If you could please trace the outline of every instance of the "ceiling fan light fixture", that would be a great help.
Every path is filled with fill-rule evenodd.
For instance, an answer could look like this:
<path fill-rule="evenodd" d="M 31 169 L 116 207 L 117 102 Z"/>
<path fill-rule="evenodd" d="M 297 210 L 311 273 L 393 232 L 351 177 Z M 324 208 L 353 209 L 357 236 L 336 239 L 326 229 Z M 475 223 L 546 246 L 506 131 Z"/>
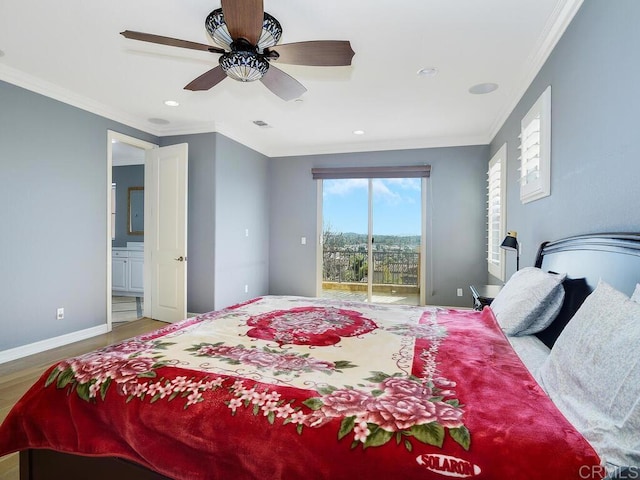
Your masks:
<path fill-rule="evenodd" d="M 214 10 L 207 16 L 205 22 L 205 28 L 216 44 L 225 49 L 230 50 L 233 40 L 229 32 L 223 16 L 222 8 Z"/>
<path fill-rule="evenodd" d="M 253 52 L 247 51 L 233 51 L 235 52 L 226 53 L 221 56 L 219 60 L 220 65 L 226 75 L 235 80 L 245 82 L 249 82 L 261 79 L 267 71 L 269 67 L 269 63 L 261 56 Z"/>
<path fill-rule="evenodd" d="M 233 41 L 225 21 L 222 8 L 211 11 L 205 21 L 205 28 L 216 44 L 225 49 L 231 50 Z M 282 28 L 278 20 L 264 11 L 264 18 L 262 31 L 256 46 L 255 46 L 260 54 L 265 49 L 276 45 L 280 39 L 282 34 Z"/>
<path fill-rule="evenodd" d="M 275 46 L 280 40 L 282 33 L 282 28 L 278 20 L 264 11 L 264 20 L 261 35 L 258 41 L 257 48 L 260 53 L 266 48 Z"/>
<path fill-rule="evenodd" d="M 210 11 L 205 20 L 205 27 L 210 37 L 210 42 L 204 43 L 130 30 L 119 32 L 128 39 L 206 52 L 220 56 L 218 65 L 195 78 L 183 88 L 189 91 L 203 91 L 211 89 L 228 77 L 240 82 L 252 82 L 259 79 L 267 89 L 283 100 L 288 101 L 297 99 L 307 91 L 303 85 L 290 75 L 276 67 L 270 68 L 270 62 L 278 60 L 285 64 L 312 66 L 350 66 L 354 53 L 348 40 L 320 40 L 291 43 L 277 46 L 282 34 L 282 28 L 279 21 L 263 11 L 263 0 L 222 0 L 224 7 Z"/>

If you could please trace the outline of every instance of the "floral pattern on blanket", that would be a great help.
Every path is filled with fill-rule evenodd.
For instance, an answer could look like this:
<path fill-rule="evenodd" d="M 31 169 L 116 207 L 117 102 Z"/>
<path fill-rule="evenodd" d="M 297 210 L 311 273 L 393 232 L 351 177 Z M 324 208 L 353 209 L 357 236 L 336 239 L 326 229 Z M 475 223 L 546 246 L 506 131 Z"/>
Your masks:
<path fill-rule="evenodd" d="M 45 383 L 45 388 L 55 382 L 57 389 L 68 388 L 68 393 L 75 391 L 80 398 L 87 401 L 100 397 L 104 400 L 107 390 L 113 382 L 120 385 L 135 381 L 139 378 L 155 378 L 157 374 L 155 370 L 168 364 L 156 350 L 162 350 L 173 343 L 156 340 L 149 342 L 134 339 L 129 341 L 60 362 L 51 372 Z"/>
<path fill-rule="evenodd" d="M 467 450 L 470 445 L 470 434 L 462 422 L 463 410 L 458 400 L 452 397 L 455 383 L 443 378 L 438 378 L 431 382 L 426 383 L 415 377 L 406 377 L 400 374 L 390 376 L 382 372 L 371 372 L 375 375 L 365 380 L 372 382 L 371 388 L 362 387 L 358 389 L 323 389 L 322 397 L 309 399 L 304 403 L 314 411 L 308 418 L 309 426 L 319 426 L 335 418 L 342 418 L 339 439 L 354 432 L 353 448 L 360 442 L 366 447 L 383 445 L 395 437 L 398 444 L 403 440 L 406 448 L 411 451 L 412 447 L 409 437 L 433 446 L 442 447 L 446 428 L 453 439 Z"/>
<path fill-rule="evenodd" d="M 234 416 L 240 407 L 248 409 L 255 415 L 264 416 L 271 425 L 281 418 L 283 425 L 294 424 L 301 435 L 304 428 L 320 428 L 339 419 L 338 440 L 351 436 L 351 447 L 378 447 L 394 439 L 409 451 L 413 449 L 412 440 L 441 448 L 448 431 L 451 438 L 468 451 L 470 444 L 470 433 L 463 423 L 463 406 L 454 396 L 455 382 L 436 376 L 435 357 L 440 342 L 446 335 L 446 329 L 437 325 L 432 316 L 425 314 L 420 325 L 398 325 L 387 328 L 392 333 L 426 341 L 426 348 L 421 348 L 419 354 L 424 363 L 422 379 L 406 373 L 373 372 L 356 386 L 336 387 L 326 384 L 315 385 L 318 395 L 299 400 L 282 398 L 281 393 L 257 382 L 252 386 L 246 386 L 247 381 L 228 376 L 214 376 L 196 372 L 190 377 L 182 375 L 171 379 L 159 376 L 157 370 L 175 362 L 163 358 L 163 350 L 175 343 L 156 339 L 145 341 L 138 338 L 64 361 L 57 365 L 46 380 L 45 387 L 55 384 L 58 389 L 67 389 L 68 396 L 74 392 L 85 401 L 104 400 L 110 385 L 117 384 L 117 393 L 127 397 L 126 402 L 184 399 L 184 409 L 205 400 L 207 393 L 225 388 L 229 398 L 224 401 Z M 202 342 L 183 349 L 195 357 L 214 358 L 233 365 L 248 365 L 259 369 L 267 369 L 274 374 L 296 375 L 300 372 L 340 373 L 343 369 L 357 366 L 346 360 L 328 361 L 283 349 L 247 347 L 243 345 L 229 346 L 222 342 L 212 343 Z M 327 329 L 315 328 L 323 323 L 319 309 L 296 309 L 295 318 L 302 313 L 304 320 L 298 327 L 324 335 Z M 341 321 L 345 311 L 333 311 L 329 321 L 344 333 L 348 330 L 362 332 L 365 322 Z M 348 312 L 347 318 L 367 320 L 353 312 Z M 276 311 L 270 318 L 281 319 L 285 316 Z M 246 324 L 259 324 L 266 315 L 254 322 L 250 318 Z"/>
<path fill-rule="evenodd" d="M 326 425 L 336 418 L 342 420 L 337 435 L 339 440 L 353 433 L 351 448 L 357 448 L 360 444 L 364 448 L 381 446 L 395 438 L 397 443 L 403 442 L 406 449 L 412 451 L 411 439 L 441 448 L 446 435 L 445 428 L 451 437 L 466 450 L 470 448 L 471 437 L 469 431 L 462 422 L 463 410 L 458 400 L 452 397 L 455 383 L 443 378 L 436 379 L 435 383 L 426 384 L 416 377 L 405 377 L 400 374 L 390 376 L 382 372 L 373 372 L 373 377 L 366 379 L 372 383 L 354 388 L 337 389 L 330 386 L 321 389 L 321 396 L 309 398 L 302 403 L 311 410 L 307 414 L 295 402 L 283 400 L 277 391 L 261 390 L 257 386 L 246 388 L 243 381 L 236 381 L 229 389 L 235 396 L 226 403 L 234 415 L 239 407 L 252 408 L 254 415 L 264 415 L 272 425 L 278 417 L 283 419 L 283 425 L 291 423 L 297 426 L 298 433 L 302 434 L 303 427 L 318 428 Z"/>
<path fill-rule="evenodd" d="M 320 372 L 328 374 L 335 372 L 341 372 L 341 369 L 355 367 L 350 361 L 342 360 L 332 362 L 311 357 L 309 353 L 303 354 L 265 347 L 258 349 L 257 347 L 247 348 L 243 345 L 227 346 L 222 341 L 215 344 L 207 343 L 201 343 L 185 350 L 192 352 L 194 356 L 218 358 L 232 365 L 250 365 L 260 369 L 270 369 L 275 376 L 286 374 L 296 374 L 300 372 Z"/>
<path fill-rule="evenodd" d="M 28 448 L 43 448 L 92 456 L 115 456 L 140 464 L 170 478 L 185 480 L 220 478 L 302 477 L 316 474 L 332 479 L 377 478 L 435 479 L 453 473 L 481 473 L 482 478 L 578 479 L 585 469 L 602 464 L 597 454 L 568 422 L 533 379 L 506 340 L 490 308 L 483 311 L 368 304 L 295 297 L 268 296 L 191 318 L 156 331 L 52 365 L 11 411 L 0 428 L 0 455 Z"/>
<path fill-rule="evenodd" d="M 247 325 L 253 327 L 247 332 L 247 336 L 259 339 L 276 341 L 280 345 L 288 344 L 322 346 L 334 345 L 340 342 L 341 337 L 348 337 L 366 334 L 378 328 L 375 322 L 363 316 L 360 312 L 338 308 L 324 307 L 297 307 L 289 309 L 273 311 L 254 316 L 247 320 Z"/>

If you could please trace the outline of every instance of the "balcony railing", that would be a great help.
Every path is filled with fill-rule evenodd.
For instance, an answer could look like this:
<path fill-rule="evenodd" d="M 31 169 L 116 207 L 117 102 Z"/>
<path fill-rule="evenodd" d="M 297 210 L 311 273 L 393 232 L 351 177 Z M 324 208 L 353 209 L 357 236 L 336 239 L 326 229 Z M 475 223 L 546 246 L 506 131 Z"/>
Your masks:
<path fill-rule="evenodd" d="M 373 284 L 418 286 L 420 257 L 419 253 L 408 251 L 373 251 Z M 323 282 L 354 283 L 367 283 L 367 271 L 368 263 L 367 253 L 336 249 L 331 250 L 323 250 Z"/>

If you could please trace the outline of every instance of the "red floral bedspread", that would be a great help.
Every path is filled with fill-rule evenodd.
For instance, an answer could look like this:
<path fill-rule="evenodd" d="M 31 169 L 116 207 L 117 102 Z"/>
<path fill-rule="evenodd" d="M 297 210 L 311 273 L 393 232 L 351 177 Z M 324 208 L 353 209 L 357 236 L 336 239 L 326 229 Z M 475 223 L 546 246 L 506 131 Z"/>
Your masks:
<path fill-rule="evenodd" d="M 45 448 L 94 456 L 120 456 L 177 479 L 441 479 L 446 477 L 488 479 L 582 479 L 600 460 L 588 443 L 564 418 L 525 369 L 499 329 L 489 308 L 481 313 L 438 308 L 350 303 L 295 297 L 264 297 L 217 312 L 209 313 L 52 366 L 16 405 L 0 428 L 0 455 L 26 448 Z"/>

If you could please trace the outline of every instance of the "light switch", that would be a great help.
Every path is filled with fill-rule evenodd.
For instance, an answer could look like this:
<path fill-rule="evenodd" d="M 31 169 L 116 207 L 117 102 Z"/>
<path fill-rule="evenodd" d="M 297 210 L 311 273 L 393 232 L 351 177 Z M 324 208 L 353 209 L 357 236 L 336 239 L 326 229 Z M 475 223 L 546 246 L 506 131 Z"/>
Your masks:
<path fill-rule="evenodd" d="M 301 237 L 301 243 L 302 245 L 306 245 L 307 241 L 306 237 L 302 236 L 304 237 Z"/>

